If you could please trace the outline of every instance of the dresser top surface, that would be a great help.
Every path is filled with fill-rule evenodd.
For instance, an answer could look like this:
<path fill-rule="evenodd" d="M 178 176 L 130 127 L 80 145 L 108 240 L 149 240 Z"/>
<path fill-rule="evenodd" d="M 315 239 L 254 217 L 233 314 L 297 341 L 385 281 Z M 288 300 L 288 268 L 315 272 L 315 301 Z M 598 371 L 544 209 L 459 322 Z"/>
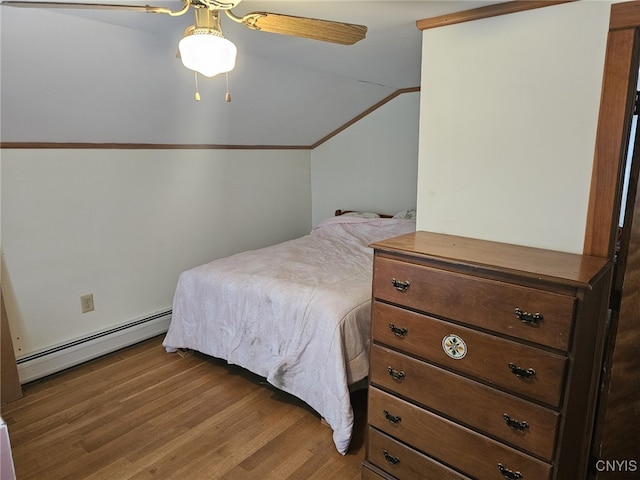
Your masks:
<path fill-rule="evenodd" d="M 415 232 L 373 243 L 372 247 L 378 250 L 382 250 L 420 257 L 428 260 L 445 261 L 472 267 L 511 272 L 517 272 L 531 276 L 559 279 L 575 284 L 586 285 L 590 284 L 610 261 L 606 258 L 594 257 L 523 246 L 422 231 Z"/>

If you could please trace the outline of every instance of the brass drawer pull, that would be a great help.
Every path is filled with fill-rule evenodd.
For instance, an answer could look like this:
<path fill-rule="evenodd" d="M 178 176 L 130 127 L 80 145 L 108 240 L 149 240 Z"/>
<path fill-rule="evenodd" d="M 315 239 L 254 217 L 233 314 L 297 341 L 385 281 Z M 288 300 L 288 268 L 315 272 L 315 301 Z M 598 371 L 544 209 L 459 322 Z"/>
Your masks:
<path fill-rule="evenodd" d="M 395 336 L 400 337 L 404 337 L 406 336 L 408 332 L 407 328 L 403 327 L 396 327 L 393 323 L 389 323 L 389 327 L 391 331 Z"/>
<path fill-rule="evenodd" d="M 506 468 L 500 463 L 499 462 L 498 467 L 498 468 L 503 477 L 510 480 L 519 480 L 523 478 L 522 474 L 519 472 L 515 472 L 511 470 Z"/>
<path fill-rule="evenodd" d="M 393 369 L 390 365 L 387 369 L 387 370 L 391 377 L 392 377 L 396 380 L 401 380 L 405 377 L 405 373 L 402 371 L 400 371 Z"/>
<path fill-rule="evenodd" d="M 408 281 L 401 281 L 397 280 L 393 277 L 391 280 L 392 285 L 399 291 L 402 292 L 406 292 L 410 286 L 410 282 Z"/>
<path fill-rule="evenodd" d="M 383 454 L 388 463 L 395 465 L 399 463 L 400 461 L 401 460 L 397 457 L 390 455 L 387 450 L 383 450 Z"/>
<path fill-rule="evenodd" d="M 401 422 L 401 417 L 390 414 L 387 410 L 384 410 L 383 413 L 385 417 L 390 423 L 397 424 Z"/>
<path fill-rule="evenodd" d="M 533 377 L 536 373 L 534 369 L 530 368 L 526 369 L 519 367 L 512 363 L 508 363 L 510 364 L 508 365 L 511 370 L 513 374 L 521 378 L 529 378 Z"/>
<path fill-rule="evenodd" d="M 524 323 L 534 326 L 537 326 L 544 318 L 542 314 L 538 313 L 534 313 L 534 314 L 522 311 L 520 308 L 516 308 L 515 311 L 516 316 Z"/>
<path fill-rule="evenodd" d="M 503 416 L 503 417 L 505 421 L 508 426 L 514 429 L 523 431 L 527 429 L 529 426 L 527 422 L 525 421 L 519 421 L 512 419 L 506 412 Z"/>

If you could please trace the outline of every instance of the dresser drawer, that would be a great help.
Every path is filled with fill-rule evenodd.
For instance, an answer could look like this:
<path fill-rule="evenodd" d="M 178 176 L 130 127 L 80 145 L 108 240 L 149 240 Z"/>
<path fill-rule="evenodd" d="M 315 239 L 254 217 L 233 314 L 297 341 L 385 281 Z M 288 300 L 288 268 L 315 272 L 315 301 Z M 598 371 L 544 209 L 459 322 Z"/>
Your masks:
<path fill-rule="evenodd" d="M 477 480 L 503 480 L 508 477 L 509 472 L 518 472 L 522 480 L 549 480 L 552 472 L 551 465 L 439 416 L 386 393 L 374 387 L 369 387 L 368 418 L 370 425 L 430 456 L 445 464 L 454 465 L 466 474 Z M 395 424 L 386 419 L 389 415 L 400 418 Z"/>
<path fill-rule="evenodd" d="M 559 417 L 559 413 L 460 376 L 448 371 L 374 344 L 371 355 L 370 379 L 371 383 L 397 393 L 429 408 L 522 449 L 550 460 L 552 459 Z M 390 367 L 395 377 L 403 377 L 397 379 L 389 373 Z M 525 426 L 520 422 L 527 422 Z"/>
<path fill-rule="evenodd" d="M 477 378 L 489 383 L 556 407 L 560 405 L 566 366 L 569 360 L 565 356 L 457 325 L 376 301 L 374 300 L 372 310 L 372 334 L 374 342 L 382 343 L 426 359 L 432 362 Z M 452 357 L 445 352 L 444 338 L 453 334 L 464 342 L 466 349 L 463 357 L 458 351 L 458 356 Z"/>
<path fill-rule="evenodd" d="M 373 466 L 365 462 L 362 467 L 361 480 L 384 480 L 388 477 L 383 476 L 383 475 L 373 471 Z"/>
<path fill-rule="evenodd" d="M 373 428 L 369 427 L 367 434 L 367 444 L 368 460 L 379 468 L 392 475 L 399 480 L 470 480 L 469 478 L 416 451 Z"/>
<path fill-rule="evenodd" d="M 373 297 L 438 316 L 444 317 L 563 350 L 569 349 L 574 311 L 575 297 L 446 271 L 392 259 L 377 255 L 374 262 L 373 287 Z M 535 323 L 522 321 L 516 314 L 516 308 L 523 313 L 525 319 L 530 319 L 527 315 L 540 314 L 543 318 Z"/>

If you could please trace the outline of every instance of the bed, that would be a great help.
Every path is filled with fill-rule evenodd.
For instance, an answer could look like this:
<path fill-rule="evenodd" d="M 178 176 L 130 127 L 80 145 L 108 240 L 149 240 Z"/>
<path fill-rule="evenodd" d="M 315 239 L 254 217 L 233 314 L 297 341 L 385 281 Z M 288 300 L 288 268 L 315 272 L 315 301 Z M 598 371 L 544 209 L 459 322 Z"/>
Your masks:
<path fill-rule="evenodd" d="M 353 416 L 350 400 L 350 387 L 368 376 L 368 358 L 372 272 L 372 242 L 414 231 L 415 221 L 410 211 L 399 212 L 394 218 L 382 218 L 378 215 L 338 210 L 336 216 L 326 219 L 305 236 L 265 248 L 243 252 L 187 270 L 180 275 L 174 297 L 171 323 L 163 343 L 166 350 L 191 349 L 245 368 L 265 378 L 272 385 L 305 401 L 326 421 L 333 431 L 333 441 L 339 453 L 346 454 L 352 436 Z"/>

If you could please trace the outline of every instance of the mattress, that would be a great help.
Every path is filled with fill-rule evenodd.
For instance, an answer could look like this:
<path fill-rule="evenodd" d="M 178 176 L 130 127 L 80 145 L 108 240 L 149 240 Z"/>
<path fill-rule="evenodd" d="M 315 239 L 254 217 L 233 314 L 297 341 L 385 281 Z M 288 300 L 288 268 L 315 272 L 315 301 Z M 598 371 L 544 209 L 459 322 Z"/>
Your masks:
<path fill-rule="evenodd" d="M 414 231 L 416 221 L 404 219 L 359 218 L 342 216 L 326 219 L 305 236 L 265 248 L 248 251 L 213 261 L 186 271 L 180 275 L 174 297 L 171 323 L 163 344 L 167 350 L 192 349 L 243 367 L 263 377 L 274 386 L 303 400 L 321 415 L 333 430 L 333 439 L 338 452 L 346 454 L 352 436 L 353 422 L 349 386 L 365 378 L 368 373 L 372 271 L 372 242 Z"/>

